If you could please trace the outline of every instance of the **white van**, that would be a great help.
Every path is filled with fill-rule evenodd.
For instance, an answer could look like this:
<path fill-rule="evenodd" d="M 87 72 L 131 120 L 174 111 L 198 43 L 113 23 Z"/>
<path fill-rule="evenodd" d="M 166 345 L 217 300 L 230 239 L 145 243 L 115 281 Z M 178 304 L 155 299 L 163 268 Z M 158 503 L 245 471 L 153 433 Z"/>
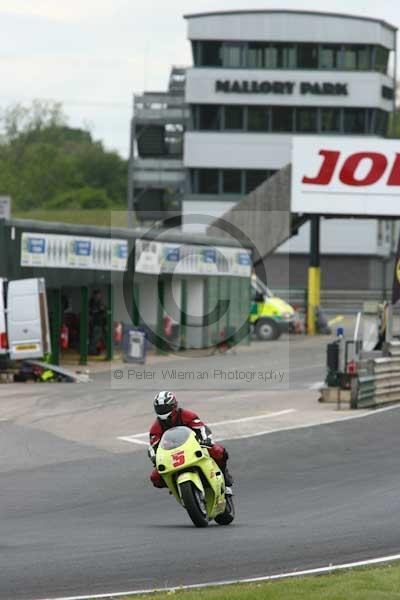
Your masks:
<path fill-rule="evenodd" d="M 51 352 L 50 335 L 45 283 L 43 277 L 11 281 L 7 283 L 4 279 L 0 279 L 0 354 L 7 355 L 12 360 L 19 360 L 40 358 Z"/>

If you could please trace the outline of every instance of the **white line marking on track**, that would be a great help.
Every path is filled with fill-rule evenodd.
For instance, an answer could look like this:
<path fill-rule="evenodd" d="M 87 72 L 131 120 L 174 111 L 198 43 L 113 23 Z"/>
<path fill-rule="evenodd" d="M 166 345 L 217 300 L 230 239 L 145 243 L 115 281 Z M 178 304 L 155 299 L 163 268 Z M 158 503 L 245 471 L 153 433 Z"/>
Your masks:
<path fill-rule="evenodd" d="M 229 424 L 245 422 L 262 419 L 274 417 L 295 412 L 296 412 L 296 409 L 291 408 L 280 411 L 271 413 L 267 413 L 259 415 L 241 418 L 210 423 L 210 427 L 215 426 Z"/>
<path fill-rule="evenodd" d="M 289 365 L 289 377 L 291 371 L 297 371 L 312 370 L 317 368 L 326 367 L 326 364 L 322 363 L 320 364 L 311 365 L 307 366 L 295 367 L 290 367 Z"/>
<path fill-rule="evenodd" d="M 217 438 L 216 441 L 226 441 L 240 439 L 245 439 L 275 433 L 308 428 L 337 423 L 374 416 L 384 412 L 400 408 L 400 405 L 395 405 L 371 411 L 371 412 L 346 416 L 341 418 L 331 419 L 322 422 L 301 424 L 284 427 L 253 433 L 245 434 L 231 437 Z M 141 437 L 148 436 L 148 432 L 145 433 L 135 434 L 131 436 L 122 436 L 117 438 L 117 439 L 128 442 L 144 445 L 148 445 L 148 443 L 139 439 Z M 253 418 L 264 418 L 267 416 L 278 416 L 279 414 L 283 414 L 284 410 L 277 413 L 269 413 L 269 415 L 259 415 Z M 291 413 L 297 409 L 286 409 Z M 229 421 L 220 422 L 217 424 L 229 423 Z M 210 423 L 211 426 L 218 423 Z"/>
<path fill-rule="evenodd" d="M 320 381 L 322 382 L 317 382 L 311 385 L 310 385 L 309 389 L 312 390 L 318 390 L 323 387 L 324 383 L 324 382 Z"/>
<path fill-rule="evenodd" d="M 262 419 L 269 418 L 291 413 L 296 411 L 296 409 L 290 408 L 281 411 L 248 417 L 241 418 L 210 423 L 210 427 L 222 425 L 227 425 L 235 423 L 239 423 Z M 127 442 L 148 445 L 148 442 L 143 441 L 139 438 L 148 437 L 149 433 L 145 432 L 146 433 L 141 433 L 135 434 L 128 436 L 120 436 L 116 439 Z M 235 438 L 224 438 L 227 439 L 237 439 Z"/>
<path fill-rule="evenodd" d="M 133 435 L 131 436 L 121 436 L 117 438 L 119 440 L 131 443 L 139 444 L 140 445 L 144 445 L 148 446 L 150 444 L 149 443 L 143 440 L 137 439 L 137 436 Z M 145 435 L 143 434 L 138 434 L 141 435 Z"/>
<path fill-rule="evenodd" d="M 346 421 L 364 418 L 374 416 L 380 413 L 395 409 L 400 408 L 400 405 L 396 405 L 374 410 L 374 411 L 364 414 L 352 415 L 337 419 L 333 419 L 322 422 L 314 423 L 310 423 L 290 426 L 282 428 L 278 428 L 262 432 L 258 432 L 253 434 L 243 435 L 236 438 L 224 438 L 218 441 L 249 438 L 254 437 L 275 433 L 308 428 L 331 424 L 337 424 Z"/>
<path fill-rule="evenodd" d="M 158 592 L 168 593 L 183 590 L 198 589 L 216 586 L 223 586 L 236 584 L 253 583 L 306 576 L 309 575 L 320 575 L 326 573 L 331 573 L 336 571 L 374 565 L 400 560 L 400 554 L 393 555 L 353 562 L 327 566 L 272 575 L 232 580 L 228 580 L 179 586 L 119 592 L 95 595 L 93 594 L 79 596 L 57 597 L 41 599 L 39 600 L 86 600 L 91 599 L 96 600 L 126 596 L 131 595 L 150 594 Z"/>

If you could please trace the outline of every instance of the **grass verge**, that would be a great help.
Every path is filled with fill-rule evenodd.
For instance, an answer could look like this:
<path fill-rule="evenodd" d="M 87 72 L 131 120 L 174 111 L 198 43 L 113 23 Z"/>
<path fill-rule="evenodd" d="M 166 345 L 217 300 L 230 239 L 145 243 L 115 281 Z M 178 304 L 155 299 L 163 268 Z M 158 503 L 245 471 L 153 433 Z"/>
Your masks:
<path fill-rule="evenodd" d="M 197 590 L 169 592 L 162 592 L 151 594 L 119 597 L 119 600 L 160 600 L 172 597 L 177 600 L 400 600 L 400 566 L 397 562 L 383 567 L 363 568 L 333 573 L 328 575 L 314 576 L 249 584 L 243 584 L 206 588 Z"/>
<path fill-rule="evenodd" d="M 14 218 L 28 219 L 72 224 L 91 225 L 109 227 L 111 224 L 115 227 L 127 227 L 127 214 L 125 210 L 81 210 L 74 209 L 72 210 L 43 210 L 21 211 L 13 211 L 12 216 Z"/>

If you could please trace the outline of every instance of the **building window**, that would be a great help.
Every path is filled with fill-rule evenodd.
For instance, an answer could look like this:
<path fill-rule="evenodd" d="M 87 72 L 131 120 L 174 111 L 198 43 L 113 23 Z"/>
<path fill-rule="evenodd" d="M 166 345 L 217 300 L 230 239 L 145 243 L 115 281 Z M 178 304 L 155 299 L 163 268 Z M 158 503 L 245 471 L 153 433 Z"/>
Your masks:
<path fill-rule="evenodd" d="M 201 47 L 199 42 L 194 40 L 192 40 L 191 44 L 192 50 L 193 62 L 195 66 L 199 66 L 201 65 L 200 58 L 200 53 Z"/>
<path fill-rule="evenodd" d="M 198 193 L 203 194 L 219 194 L 219 169 L 198 169 Z"/>
<path fill-rule="evenodd" d="M 242 174 L 241 170 L 237 169 L 228 169 L 222 171 L 222 189 L 223 193 L 229 194 L 231 193 L 238 194 L 242 193 L 242 183 L 241 185 L 242 178 Z"/>
<path fill-rule="evenodd" d="M 307 107 L 308 108 L 296 108 L 296 131 L 306 133 L 317 132 L 317 108 Z"/>
<path fill-rule="evenodd" d="M 227 42 L 222 45 L 222 66 L 230 68 L 239 68 L 245 66 L 243 58 L 245 53 L 245 45 L 241 43 L 230 43 Z"/>
<path fill-rule="evenodd" d="M 245 172 L 245 188 L 246 194 L 254 190 L 266 180 L 270 174 L 270 172 L 266 170 L 251 169 Z"/>
<path fill-rule="evenodd" d="M 196 192 L 198 191 L 198 187 L 197 178 L 198 174 L 196 169 L 191 169 L 189 170 L 190 184 L 190 188 L 192 192 Z"/>
<path fill-rule="evenodd" d="M 371 64 L 371 50 L 370 46 L 360 45 L 349 45 L 344 47 L 343 58 L 343 68 L 351 70 L 370 70 L 372 65 Z"/>
<path fill-rule="evenodd" d="M 388 126 L 389 116 L 387 112 L 383 111 L 382 112 L 381 131 L 380 135 L 385 136 L 389 135 L 388 134 Z"/>
<path fill-rule="evenodd" d="M 267 107 L 259 106 L 249 106 L 247 116 L 247 127 L 248 131 L 262 132 L 263 131 L 269 131 L 269 111 Z"/>
<path fill-rule="evenodd" d="M 290 69 L 296 69 L 296 48 L 294 44 L 288 45 L 290 44 L 276 44 L 277 55 L 277 65 L 276 63 L 277 68 Z"/>
<path fill-rule="evenodd" d="M 192 193 L 205 194 L 239 194 L 248 193 L 255 189 L 276 172 L 275 170 L 257 169 L 244 170 L 236 169 L 200 169 L 191 169 Z"/>
<path fill-rule="evenodd" d="M 271 45 L 265 48 L 265 67 L 268 69 L 274 69 L 278 67 L 278 50 L 276 46 L 277 45 Z"/>
<path fill-rule="evenodd" d="M 355 70 L 357 67 L 357 54 L 356 47 L 354 46 L 345 46 L 344 48 L 343 59 L 343 67 L 344 69 Z"/>
<path fill-rule="evenodd" d="M 368 134 L 372 134 L 374 133 L 375 123 L 375 116 L 376 110 L 374 109 L 366 109 L 366 133 Z"/>
<path fill-rule="evenodd" d="M 265 47 L 265 67 L 268 69 L 282 68 L 283 69 L 296 69 L 296 46 L 293 44 L 275 43 Z"/>
<path fill-rule="evenodd" d="M 272 131 L 277 132 L 293 132 L 293 111 L 292 107 L 272 107 Z"/>
<path fill-rule="evenodd" d="M 354 134 L 359 133 L 365 133 L 365 109 L 361 108 L 354 109 L 350 109 L 346 108 L 344 111 L 344 133 L 350 133 Z"/>
<path fill-rule="evenodd" d="M 246 131 L 262 133 L 270 132 L 285 133 L 297 132 L 302 133 L 370 134 L 387 135 L 388 119 L 388 112 L 370 108 L 305 107 L 283 106 L 246 106 L 226 105 L 222 106 L 212 105 L 192 105 L 192 111 L 195 129 L 214 131 L 218 130 L 242 132 Z"/>
<path fill-rule="evenodd" d="M 389 51 L 385 48 L 379 46 L 375 48 L 375 70 L 376 70 L 382 73 L 387 73 L 388 65 Z"/>
<path fill-rule="evenodd" d="M 388 114 L 387 112 L 380 109 L 375 110 L 375 133 L 381 136 L 385 136 L 387 135 L 388 123 Z"/>
<path fill-rule="evenodd" d="M 241 106 L 225 106 L 224 111 L 224 130 L 243 130 L 244 126 L 244 108 Z"/>
<path fill-rule="evenodd" d="M 219 130 L 221 127 L 221 113 L 220 106 L 216 105 L 199 105 L 199 130 Z"/>
<path fill-rule="evenodd" d="M 248 48 L 246 66 L 249 68 L 265 68 L 266 64 L 266 53 L 267 47 L 265 43 L 257 42 L 248 42 Z"/>
<path fill-rule="evenodd" d="M 387 74 L 389 54 L 389 50 L 381 46 L 375 46 L 363 44 L 314 44 L 310 43 L 244 42 L 201 41 L 193 39 L 192 44 L 193 59 L 195 66 L 206 66 L 236 68 L 271 69 L 341 69 L 367 71 L 372 69 Z"/>
<path fill-rule="evenodd" d="M 199 53 L 199 61 L 202 66 L 222 66 L 221 53 L 221 42 L 213 41 L 206 41 L 201 43 Z"/>
<path fill-rule="evenodd" d="M 342 49 L 341 46 L 335 45 L 323 45 L 320 50 L 320 65 L 319 65 L 321 69 L 336 69 L 340 67 L 341 61 L 341 53 Z"/>
<path fill-rule="evenodd" d="M 321 108 L 321 132 L 325 132 L 338 133 L 341 131 L 340 116 L 341 112 L 340 109 L 334 108 Z"/>
<path fill-rule="evenodd" d="M 314 44 L 299 44 L 297 50 L 297 64 L 298 68 L 303 69 L 318 69 L 318 45 Z"/>
<path fill-rule="evenodd" d="M 357 70 L 371 70 L 372 65 L 371 56 L 372 52 L 370 46 L 358 46 L 357 51 Z"/>

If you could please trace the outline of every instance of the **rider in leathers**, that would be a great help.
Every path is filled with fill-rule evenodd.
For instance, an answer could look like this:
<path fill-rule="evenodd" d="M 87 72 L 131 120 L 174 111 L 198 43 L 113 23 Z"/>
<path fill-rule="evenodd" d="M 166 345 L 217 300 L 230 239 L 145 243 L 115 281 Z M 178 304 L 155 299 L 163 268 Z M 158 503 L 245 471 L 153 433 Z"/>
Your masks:
<path fill-rule="evenodd" d="M 174 394 L 168 391 L 162 391 L 155 396 L 154 403 L 154 409 L 157 417 L 150 429 L 150 440 L 149 455 L 154 465 L 157 448 L 163 434 L 168 429 L 178 426 L 185 426 L 191 428 L 195 433 L 199 441 L 207 445 L 210 456 L 214 459 L 223 473 L 225 478 L 226 486 L 231 486 L 233 482 L 231 475 L 227 467 L 228 454 L 224 446 L 212 442 L 210 429 L 199 418 L 196 413 L 183 408 L 179 408 L 177 400 Z M 154 486 L 160 488 L 166 487 L 166 484 L 156 469 L 154 468 L 150 476 L 150 478 Z"/>

